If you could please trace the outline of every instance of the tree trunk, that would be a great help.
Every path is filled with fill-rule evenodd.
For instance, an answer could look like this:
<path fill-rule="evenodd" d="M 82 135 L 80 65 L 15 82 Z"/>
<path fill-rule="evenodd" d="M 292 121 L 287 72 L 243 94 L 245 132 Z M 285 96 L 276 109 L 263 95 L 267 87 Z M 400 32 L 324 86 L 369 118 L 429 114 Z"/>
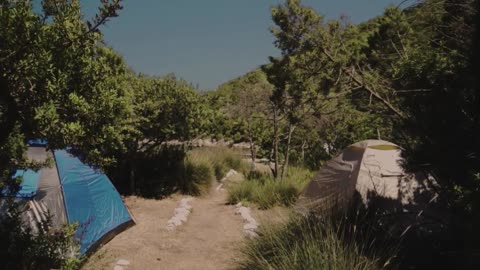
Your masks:
<path fill-rule="evenodd" d="M 135 173 L 133 163 L 132 161 L 128 162 L 130 163 L 129 168 L 130 166 L 129 175 L 130 191 L 131 195 L 135 195 L 136 193 Z"/>
<path fill-rule="evenodd" d="M 248 126 L 249 137 L 250 151 L 250 152 L 252 164 L 252 171 L 256 171 L 256 150 L 253 138 L 253 133 L 251 129 L 250 124 Z"/>
<path fill-rule="evenodd" d="M 131 195 L 135 195 L 136 193 L 136 189 L 135 168 L 135 164 L 137 156 L 137 152 L 139 148 L 139 141 L 135 140 L 134 144 L 130 145 L 129 154 L 127 154 L 127 164 L 126 164 L 129 171 L 128 172 L 128 177 L 130 193 Z"/>
<path fill-rule="evenodd" d="M 305 139 L 302 143 L 301 150 L 301 159 L 303 163 L 305 160 L 305 150 L 307 146 Z"/>
<path fill-rule="evenodd" d="M 288 169 L 289 161 L 289 156 L 291 140 L 292 135 L 295 129 L 295 126 L 293 125 L 289 125 L 289 128 L 287 140 L 287 145 L 285 155 L 285 159 L 282 169 L 281 179 L 284 179 L 286 175 Z"/>
<path fill-rule="evenodd" d="M 279 174 L 278 171 L 279 173 L 278 149 L 278 145 L 279 141 L 278 137 L 278 109 L 276 108 L 275 107 L 273 111 L 274 113 L 273 118 L 274 130 L 273 151 L 274 165 L 274 169 L 272 170 L 274 178 L 277 179 L 278 179 Z"/>

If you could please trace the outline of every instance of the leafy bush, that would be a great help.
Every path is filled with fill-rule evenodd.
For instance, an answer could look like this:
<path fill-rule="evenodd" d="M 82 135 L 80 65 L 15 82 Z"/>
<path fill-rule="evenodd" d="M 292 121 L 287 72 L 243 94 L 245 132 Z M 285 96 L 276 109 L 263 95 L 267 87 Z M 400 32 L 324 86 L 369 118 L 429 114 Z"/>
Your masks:
<path fill-rule="evenodd" d="M 246 269 L 250 270 L 263 269 L 293 270 L 298 269 L 351 269 L 356 270 L 393 269 L 391 262 L 396 249 L 386 249 L 380 254 L 373 248 L 379 245 L 371 245 L 374 240 L 355 235 L 355 231 L 351 230 L 352 226 L 342 226 L 331 220 L 322 220 L 313 216 L 308 217 L 298 216 L 292 216 L 290 220 L 284 224 L 261 227 L 258 237 L 248 241 L 242 251 L 244 258 L 237 264 L 237 269 Z"/>
<path fill-rule="evenodd" d="M 247 175 L 247 180 L 232 186 L 229 190 L 228 203 L 234 204 L 240 202 L 251 202 L 256 204 L 261 209 L 268 209 L 277 205 L 282 206 L 290 206 L 295 202 L 300 192 L 311 177 L 312 176 L 312 172 L 306 169 L 298 167 L 291 167 L 285 179 L 281 180 L 275 180 L 270 175 L 259 173 L 251 173 Z"/>

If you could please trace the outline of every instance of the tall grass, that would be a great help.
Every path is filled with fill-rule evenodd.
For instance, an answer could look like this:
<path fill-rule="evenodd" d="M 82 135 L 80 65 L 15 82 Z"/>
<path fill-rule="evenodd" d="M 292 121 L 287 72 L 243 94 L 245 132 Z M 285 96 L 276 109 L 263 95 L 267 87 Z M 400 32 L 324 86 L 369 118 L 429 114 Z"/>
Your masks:
<path fill-rule="evenodd" d="M 291 167 L 285 179 L 280 180 L 276 180 L 267 174 L 260 174 L 256 173 L 248 174 L 246 180 L 230 187 L 228 199 L 228 203 L 234 204 L 240 202 L 247 202 L 254 203 L 261 209 L 268 209 L 277 205 L 282 206 L 290 206 L 295 202 L 300 192 L 312 176 L 312 172 L 306 169 L 298 167 Z"/>
<path fill-rule="evenodd" d="M 355 234 L 355 230 L 351 230 L 352 226 L 340 226 L 332 220 L 322 220 L 313 216 L 308 217 L 298 216 L 292 216 L 289 222 L 280 225 L 264 226 L 259 230 L 259 237 L 248 241 L 242 250 L 243 258 L 237 265 L 237 269 L 259 270 L 264 269 L 293 270 L 316 269 L 361 270 L 394 269 L 391 263 L 395 249 L 384 249 L 380 253 L 375 250 L 374 240 L 368 239 L 362 239 L 365 241 L 358 241 L 360 237 Z"/>
<path fill-rule="evenodd" d="M 242 161 L 239 154 L 232 150 L 227 148 L 216 147 L 206 148 L 198 148 L 188 151 L 184 146 L 168 145 L 162 145 L 143 155 L 138 158 L 138 162 L 134 163 L 135 172 L 136 188 L 139 195 L 151 198 L 161 198 L 169 195 L 175 192 L 197 196 L 206 193 L 210 188 L 214 179 L 220 179 L 224 177 L 228 170 L 233 169 L 240 171 L 244 171 L 247 166 Z M 128 183 L 129 178 L 124 177 L 130 174 L 128 165 L 118 168 L 117 174 L 119 179 L 123 179 L 122 183 Z"/>
<path fill-rule="evenodd" d="M 210 188 L 214 177 L 213 170 L 211 164 L 207 160 L 203 159 L 200 155 L 194 156 L 187 155 L 186 159 L 183 166 L 183 174 L 180 179 L 181 179 L 179 186 L 182 193 L 191 195 L 198 196 L 207 192 Z"/>
<path fill-rule="evenodd" d="M 240 155 L 235 151 L 229 148 L 223 147 L 210 147 L 208 148 L 200 148 L 194 149 L 189 152 L 189 156 L 199 160 L 209 163 L 213 170 L 216 179 L 220 181 L 231 168 L 237 171 L 244 172 L 248 171 L 248 164 L 242 161 Z"/>
<path fill-rule="evenodd" d="M 184 169 L 180 186 L 182 193 L 184 193 L 196 196 L 203 194 L 210 189 L 213 179 L 221 180 L 230 169 L 244 172 L 248 166 L 243 162 L 238 154 L 233 150 L 227 148 L 215 147 L 210 148 L 197 148 L 190 151 L 187 155 L 184 162 Z"/>

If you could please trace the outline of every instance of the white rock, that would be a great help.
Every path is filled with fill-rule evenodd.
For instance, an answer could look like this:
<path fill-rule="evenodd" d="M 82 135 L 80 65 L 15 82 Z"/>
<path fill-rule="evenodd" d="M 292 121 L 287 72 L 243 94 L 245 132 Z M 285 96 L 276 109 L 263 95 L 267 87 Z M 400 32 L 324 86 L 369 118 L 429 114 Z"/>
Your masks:
<path fill-rule="evenodd" d="M 236 170 L 230 169 L 227 173 L 225 177 L 226 178 L 228 178 L 232 176 L 237 174 L 237 172 L 235 171 Z"/>
<path fill-rule="evenodd" d="M 253 238 L 258 236 L 258 235 L 257 233 L 253 231 L 247 230 L 246 232 L 245 230 L 245 235 L 250 238 Z"/>
<path fill-rule="evenodd" d="M 180 202 L 178 207 L 174 209 L 174 215 L 167 223 L 167 229 L 171 231 L 175 230 L 178 225 L 179 227 L 182 223 L 186 222 L 191 211 L 192 207 L 192 206 L 188 204 L 189 202 L 193 200 L 193 198 L 189 197 L 187 198 L 182 198 Z"/>
<path fill-rule="evenodd" d="M 218 187 L 217 185 L 216 191 L 222 190 L 223 182 L 225 181 L 230 177 L 239 173 L 232 169 L 230 169 L 227 173 L 220 181 L 220 185 Z"/>
<path fill-rule="evenodd" d="M 254 224 L 248 223 L 243 226 L 244 230 L 256 230 L 258 228 L 257 224 Z"/>
<path fill-rule="evenodd" d="M 123 259 L 119 259 L 116 264 L 122 266 L 126 266 L 130 265 L 130 262 L 127 260 Z"/>
<path fill-rule="evenodd" d="M 124 270 L 124 267 L 119 265 L 115 265 L 113 269 L 114 270 Z"/>
<path fill-rule="evenodd" d="M 242 206 L 243 205 L 239 202 L 236 206 L 235 214 L 237 215 L 241 215 L 242 218 L 244 222 L 245 223 L 243 227 L 245 235 L 248 237 L 255 237 L 259 235 L 256 232 L 259 226 L 255 219 L 251 216 L 250 208 Z"/>
<path fill-rule="evenodd" d="M 218 191 L 222 189 L 223 185 L 223 183 L 221 183 L 216 187 L 216 191 Z"/>

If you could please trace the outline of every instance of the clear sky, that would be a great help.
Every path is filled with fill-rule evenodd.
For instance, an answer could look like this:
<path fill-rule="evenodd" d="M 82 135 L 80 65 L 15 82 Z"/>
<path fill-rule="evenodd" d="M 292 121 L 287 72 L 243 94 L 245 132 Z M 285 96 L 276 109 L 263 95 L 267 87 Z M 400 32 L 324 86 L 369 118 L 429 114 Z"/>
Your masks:
<path fill-rule="evenodd" d="M 189 82 L 199 85 L 202 90 L 213 89 L 220 84 L 243 74 L 267 62 L 269 57 L 280 54 L 273 45 L 273 38 L 268 30 L 272 23 L 269 8 L 283 1 L 277 0 L 124 0 L 122 10 L 119 17 L 112 20 L 102 28 L 106 42 L 124 57 L 129 67 L 138 72 L 153 75 L 164 75 L 172 72 Z M 386 6 L 400 3 L 400 0 L 303 0 L 304 4 L 312 7 L 328 19 L 334 19 L 346 14 L 352 22 L 360 22 L 381 14 Z M 87 17 L 93 12 L 98 4 L 96 0 L 84 0 L 83 3 Z"/>

